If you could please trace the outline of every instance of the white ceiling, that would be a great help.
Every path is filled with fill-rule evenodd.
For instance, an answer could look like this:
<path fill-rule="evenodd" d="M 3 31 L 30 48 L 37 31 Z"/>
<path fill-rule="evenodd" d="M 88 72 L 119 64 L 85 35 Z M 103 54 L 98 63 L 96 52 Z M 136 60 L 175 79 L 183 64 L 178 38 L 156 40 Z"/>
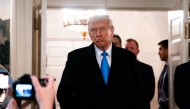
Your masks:
<path fill-rule="evenodd" d="M 170 8 L 178 3 L 179 3 L 180 0 L 47 0 L 47 7 L 50 8 L 60 8 L 67 7 L 74 8 L 98 8 L 115 9 L 129 9 L 150 10 L 166 10 L 170 9 Z"/>
<path fill-rule="evenodd" d="M 9 19 L 10 18 L 11 10 L 11 0 L 0 0 L 0 18 L 4 20 Z"/>

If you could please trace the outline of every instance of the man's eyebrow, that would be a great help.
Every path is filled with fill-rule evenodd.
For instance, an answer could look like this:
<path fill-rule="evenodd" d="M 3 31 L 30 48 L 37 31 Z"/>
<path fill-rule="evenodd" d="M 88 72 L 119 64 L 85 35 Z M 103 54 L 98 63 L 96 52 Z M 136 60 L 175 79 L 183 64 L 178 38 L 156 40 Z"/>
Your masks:
<path fill-rule="evenodd" d="M 89 28 L 92 29 L 97 29 L 95 28 Z"/>

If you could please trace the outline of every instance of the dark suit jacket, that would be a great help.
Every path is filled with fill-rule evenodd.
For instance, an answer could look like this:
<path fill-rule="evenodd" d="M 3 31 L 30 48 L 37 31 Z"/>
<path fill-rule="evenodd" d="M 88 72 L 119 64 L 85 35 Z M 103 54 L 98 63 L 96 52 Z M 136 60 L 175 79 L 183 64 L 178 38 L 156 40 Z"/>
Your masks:
<path fill-rule="evenodd" d="M 150 103 L 153 97 L 154 97 L 155 87 L 155 79 L 153 70 L 151 66 L 146 64 L 139 61 L 138 62 L 139 65 L 140 71 L 144 85 L 146 93 L 146 97 L 144 98 L 146 98 L 145 109 L 150 109 Z"/>
<path fill-rule="evenodd" d="M 110 71 L 107 86 L 104 82 L 95 54 L 94 44 L 91 44 L 90 46 L 72 51 L 68 55 L 68 59 L 65 68 L 63 72 L 62 78 L 58 88 L 57 95 L 57 99 L 62 109 L 80 109 L 78 108 L 85 109 L 143 109 L 144 103 L 144 98 L 145 94 L 144 89 L 140 75 L 140 74 L 137 70 L 136 58 L 134 54 L 127 50 L 117 47 L 112 44 L 112 59 Z"/>
<path fill-rule="evenodd" d="M 167 97 L 169 97 L 168 92 L 168 69 L 164 79 L 164 84 L 163 89 Z M 169 109 L 169 107 L 164 105 L 161 106 L 161 104 L 159 109 Z M 158 86 L 159 87 L 160 79 L 159 77 Z M 160 88 L 158 88 L 158 89 L 159 89 Z"/>
<path fill-rule="evenodd" d="M 176 103 L 180 109 L 190 109 L 190 62 L 184 64 L 182 64 L 176 67 L 175 73 L 174 76 L 174 98 Z"/>

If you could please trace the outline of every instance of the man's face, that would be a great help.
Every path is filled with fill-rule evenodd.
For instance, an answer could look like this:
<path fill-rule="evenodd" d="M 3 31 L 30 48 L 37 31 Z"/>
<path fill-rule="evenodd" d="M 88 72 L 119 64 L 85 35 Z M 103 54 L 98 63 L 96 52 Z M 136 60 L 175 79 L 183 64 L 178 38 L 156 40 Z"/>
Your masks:
<path fill-rule="evenodd" d="M 166 49 L 161 45 L 160 45 L 158 54 L 159 54 L 161 60 L 167 62 L 168 60 L 168 49 Z"/>
<path fill-rule="evenodd" d="M 137 46 L 134 41 L 131 41 L 126 43 L 125 48 L 126 49 L 132 52 L 137 56 L 139 52 L 139 50 Z"/>
<path fill-rule="evenodd" d="M 120 43 L 118 38 L 117 37 L 113 37 L 112 41 L 114 45 L 121 48 L 122 47 Z"/>
<path fill-rule="evenodd" d="M 101 50 L 105 50 L 110 46 L 114 33 L 114 29 L 110 27 L 109 22 L 105 20 L 98 20 L 100 21 L 90 23 L 88 26 L 89 28 L 89 34 L 91 39 L 96 46 Z"/>

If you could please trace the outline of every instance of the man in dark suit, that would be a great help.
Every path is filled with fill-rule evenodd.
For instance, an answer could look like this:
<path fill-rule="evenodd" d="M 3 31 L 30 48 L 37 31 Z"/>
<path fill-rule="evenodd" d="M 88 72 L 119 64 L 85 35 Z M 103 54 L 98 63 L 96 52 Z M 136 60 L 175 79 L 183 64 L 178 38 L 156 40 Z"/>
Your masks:
<path fill-rule="evenodd" d="M 108 15 L 91 16 L 88 22 L 88 28 L 90 37 L 93 42 L 90 46 L 75 50 L 69 53 L 65 68 L 63 72 L 62 78 L 58 88 L 57 95 L 57 99 L 60 105 L 61 109 L 73 109 L 77 108 L 86 109 L 143 109 L 144 105 L 144 95 L 145 97 L 144 87 L 139 73 L 137 69 L 136 58 L 134 54 L 127 50 L 121 48 L 115 47 L 115 45 L 111 43 L 114 33 L 114 27 L 111 20 Z"/>
<path fill-rule="evenodd" d="M 146 93 L 145 101 L 146 99 L 145 105 L 145 109 L 150 109 L 150 103 L 151 101 L 154 96 L 155 88 L 155 79 L 153 70 L 151 66 L 147 64 L 143 63 L 138 60 L 139 69 L 141 74 L 141 75 L 144 85 Z M 126 49 L 134 53 L 136 56 L 136 58 L 139 53 L 140 52 L 138 42 L 134 39 L 130 39 L 132 38 L 126 40 L 125 50 Z"/>
<path fill-rule="evenodd" d="M 160 75 L 158 83 L 158 95 L 159 109 L 169 109 L 169 105 L 168 101 L 169 103 L 168 88 L 168 40 L 164 40 L 158 43 L 159 47 L 159 51 L 158 53 L 160 57 L 161 60 L 165 62 L 165 65 Z"/>
<path fill-rule="evenodd" d="M 190 109 L 190 62 L 189 62 L 182 64 L 176 67 L 175 73 L 174 76 L 174 98 L 176 103 L 180 109 Z"/>

